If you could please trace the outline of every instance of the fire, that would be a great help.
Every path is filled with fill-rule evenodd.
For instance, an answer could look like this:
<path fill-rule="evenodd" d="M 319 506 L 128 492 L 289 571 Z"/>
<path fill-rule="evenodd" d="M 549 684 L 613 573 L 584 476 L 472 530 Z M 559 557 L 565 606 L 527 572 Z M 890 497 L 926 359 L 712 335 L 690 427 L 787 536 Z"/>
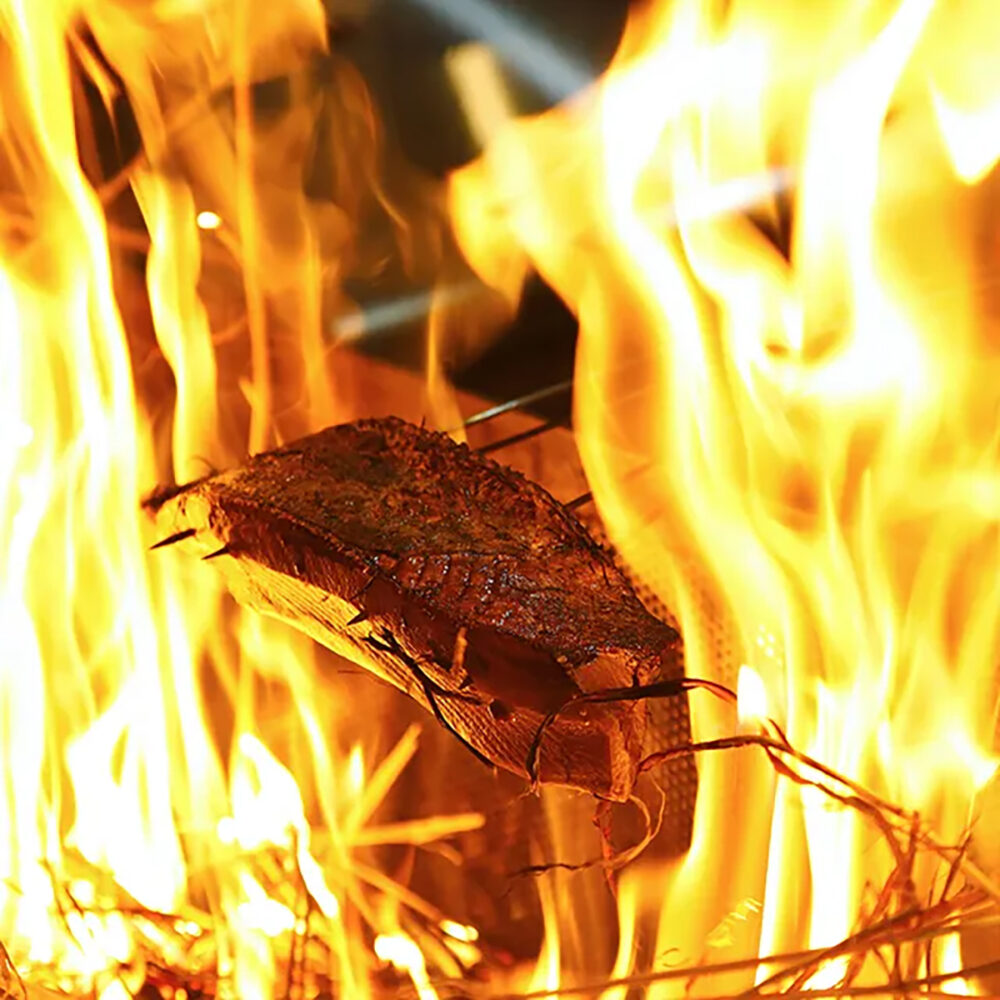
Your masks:
<path fill-rule="evenodd" d="M 995 12 L 987 3 L 791 4 L 679 1 L 646 4 L 634 14 L 612 67 L 592 89 L 555 111 L 510 127 L 450 183 L 450 203 L 462 248 L 484 281 L 509 294 L 534 267 L 580 318 L 574 413 L 578 444 L 602 519 L 626 561 L 681 619 L 691 674 L 733 683 L 742 662 L 741 719 L 772 715 L 798 749 L 883 798 L 917 812 L 942 845 L 960 842 L 976 795 L 996 770 L 998 587 L 997 341 L 991 279 L 997 245 L 989 227 L 997 182 Z M 896 860 L 869 820 L 817 790 L 780 781 L 747 750 L 740 760 L 703 757 L 694 847 L 654 890 L 663 898 L 657 942 L 689 962 L 828 947 L 849 936 L 891 878 Z M 732 947 L 703 952 L 711 931 L 750 899 L 764 900 L 759 916 Z M 694 696 L 696 740 L 734 731 L 735 720 Z M 916 900 L 939 886 L 940 858 L 920 858 L 912 872 Z M 830 987 L 848 971 L 847 961 L 829 964 L 809 985 Z M 752 985 L 753 969 L 729 979 L 735 992 Z"/>
<path fill-rule="evenodd" d="M 656 993 L 741 992 L 784 974 L 777 955 L 814 955 L 887 918 L 931 905 L 944 923 L 932 946 L 913 935 L 896 951 L 894 994 L 909 985 L 982 993 L 983 983 L 961 974 L 989 946 L 951 922 L 961 903 L 974 908 L 999 897 L 990 829 L 996 785 L 1000 405 L 992 232 L 1000 140 L 993 1 L 655 2 L 636 8 L 609 72 L 550 114 L 511 123 L 508 96 L 493 58 L 482 48 L 465 49 L 450 61 L 484 155 L 449 180 L 449 207 L 462 252 L 478 275 L 498 293 L 472 330 L 496 326 L 535 268 L 580 318 L 574 429 L 601 519 L 634 574 L 675 612 L 684 632 L 689 674 L 737 685 L 739 711 L 692 693 L 694 739 L 745 747 L 700 757 L 694 841 L 684 859 L 641 859 L 621 876 L 606 997 L 625 996 L 634 980 Z M 193 992 L 255 998 L 307 990 L 294 971 L 308 966 L 314 991 L 366 997 L 387 974 L 438 997 L 437 977 L 463 978 L 484 960 L 480 932 L 407 884 L 406 864 L 389 874 L 364 853 L 387 844 L 416 850 L 480 828 L 479 812 L 386 819 L 377 814 L 418 750 L 419 730 L 402 731 L 389 750 L 352 728 L 357 713 L 308 640 L 234 607 L 215 575 L 158 550 L 138 498 L 154 484 L 196 478 L 212 468 L 332 422 L 342 414 L 335 369 L 322 332 L 355 256 L 358 219 L 379 196 L 373 114 L 358 76 L 327 53 L 321 2 L 0 0 L 0 942 L 31 985 L 110 1000 L 151 985 L 167 997 Z M 510 987 L 545 991 L 577 983 L 613 933 L 553 875 L 539 881 L 545 939 L 534 971 L 514 969 Z M 872 955 L 841 951 L 783 981 L 800 989 L 882 982 Z M 302 177 L 318 115 L 350 141 L 336 151 L 328 198 L 308 197 Z M 442 380 L 436 336 L 428 354 L 435 410 L 452 426 L 458 413 Z M 553 843 L 580 849 L 577 826 L 547 797 Z M 275 111 L 257 101 L 257 85 L 284 79 L 289 106 Z M 324 109 L 310 81 L 319 61 L 339 103 Z M 106 175 L 99 124 L 119 145 L 121 170 Z M 438 289 L 472 321 L 472 285 Z M 711 980 L 669 966 L 726 964 Z"/>
<path fill-rule="evenodd" d="M 251 8 L 246 2 L 167 4 L 1 0 L 0 73 L 2 80 L 0 311 L 5 333 L 0 339 L 0 762 L 0 941 L 30 986 L 106 998 L 133 995 L 146 983 L 177 998 L 191 989 L 246 998 L 273 996 L 296 985 L 286 969 L 289 953 L 348 996 L 365 997 L 389 960 L 374 943 L 413 925 L 413 913 L 436 927 L 450 917 L 365 860 L 375 846 L 434 844 L 483 825 L 479 813 L 420 816 L 386 824 L 376 814 L 416 752 L 419 733 L 411 728 L 385 753 L 386 733 L 351 734 L 350 706 L 306 639 L 234 609 L 215 576 L 159 550 L 138 501 L 157 483 L 196 477 L 276 440 L 335 421 L 337 393 L 320 332 L 321 300 L 349 247 L 351 226 L 373 179 L 363 167 L 374 142 L 361 82 L 346 67 L 330 64 L 359 169 L 336 189 L 338 203 L 307 200 L 301 186 L 302 159 L 319 111 L 303 70 L 325 50 L 324 10 L 318 1 Z M 104 176 L 94 120 L 106 128 L 127 103 L 141 150 L 133 155 L 124 129 L 121 173 Z M 288 112 L 256 120 L 250 85 L 288 75 L 293 96 Z M 470 965 L 477 961 L 471 929 L 456 945 Z M 391 919 L 374 902 L 403 900 Z"/>
<path fill-rule="evenodd" d="M 753 668 L 743 665 L 739 669 L 737 684 L 738 714 L 741 722 L 747 725 L 766 719 L 768 715 L 766 691 L 760 676 Z"/>

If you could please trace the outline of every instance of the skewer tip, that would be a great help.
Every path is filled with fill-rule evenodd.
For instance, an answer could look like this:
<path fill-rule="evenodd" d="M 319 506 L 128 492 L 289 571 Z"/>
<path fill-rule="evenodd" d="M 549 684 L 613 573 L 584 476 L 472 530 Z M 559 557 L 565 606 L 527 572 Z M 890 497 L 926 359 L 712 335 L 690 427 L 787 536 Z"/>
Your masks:
<path fill-rule="evenodd" d="M 191 537 L 196 534 L 196 529 L 192 528 L 188 528 L 177 532 L 155 543 L 150 547 L 150 551 L 155 550 L 172 545 Z"/>

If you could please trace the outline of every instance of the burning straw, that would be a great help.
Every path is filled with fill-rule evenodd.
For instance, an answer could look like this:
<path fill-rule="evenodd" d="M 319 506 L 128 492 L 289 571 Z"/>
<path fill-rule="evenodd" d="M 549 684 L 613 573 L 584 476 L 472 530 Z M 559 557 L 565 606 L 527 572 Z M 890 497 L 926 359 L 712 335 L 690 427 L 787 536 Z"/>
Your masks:
<path fill-rule="evenodd" d="M 968 979 L 1000 975 L 1000 958 L 947 971 L 939 969 L 934 946 L 971 930 L 993 930 L 1000 941 L 1000 886 L 967 856 L 971 830 L 955 845 L 940 842 L 917 814 L 873 793 L 857 782 L 795 748 L 776 721 L 762 721 L 761 730 L 668 748 L 648 756 L 641 767 L 644 771 L 681 756 L 760 746 L 779 776 L 804 787 L 817 788 L 838 805 L 858 811 L 870 821 L 885 840 L 896 863 L 866 911 L 858 913 L 855 932 L 831 947 L 769 955 L 729 962 L 683 966 L 571 986 L 508 995 L 511 1000 L 531 1000 L 551 996 L 595 996 L 615 987 L 638 988 L 671 981 L 683 981 L 688 994 L 697 982 L 741 970 L 756 971 L 757 984 L 739 997 L 779 995 L 786 998 L 891 996 L 956 997 L 969 995 Z M 919 856 L 935 855 L 943 872 L 939 890 L 924 901 L 917 896 L 914 870 Z M 714 692 L 735 702 L 736 693 L 713 683 Z M 872 981 L 879 971 L 884 982 Z M 729 1000 L 728 994 L 710 1000 Z"/>
<path fill-rule="evenodd" d="M 500 968 L 487 946 L 455 931 L 444 913 L 389 876 L 357 861 L 349 865 L 356 883 L 345 894 L 363 920 L 373 928 L 379 921 L 362 887 L 366 886 L 397 902 L 403 941 L 419 940 L 424 954 L 435 956 L 440 975 L 434 978 L 412 976 L 416 996 L 499 997 L 503 1000 L 540 1000 L 544 997 L 596 996 L 612 988 L 642 990 L 668 982 L 683 983 L 685 994 L 718 976 L 741 971 L 756 975 L 756 986 L 735 996 L 744 998 L 778 996 L 791 1000 L 818 997 L 914 996 L 944 998 L 967 996 L 969 979 L 1000 975 L 1000 958 L 943 971 L 938 956 L 941 944 L 969 931 L 1000 932 L 1000 892 L 991 877 L 972 862 L 966 853 L 971 831 L 956 845 L 940 843 L 918 814 L 884 799 L 794 747 L 774 720 L 765 720 L 758 731 L 673 747 L 648 756 L 642 767 L 646 771 L 679 756 L 753 747 L 761 748 L 781 779 L 822 791 L 836 805 L 861 812 L 887 842 L 895 866 L 857 918 L 854 932 L 832 946 L 728 961 L 661 968 L 598 981 L 502 995 L 485 985 Z M 231 988 L 220 973 L 215 924 L 209 913 L 160 914 L 123 898 L 115 907 L 82 904 L 66 885 L 54 886 L 61 918 L 73 938 L 112 914 L 132 927 L 134 939 L 145 943 L 136 957 L 113 973 L 128 996 L 229 996 Z M 272 846 L 255 854 L 254 866 L 271 874 L 267 880 L 272 899 L 284 901 L 295 918 L 287 937 L 283 998 L 333 996 L 345 987 L 329 977 L 337 949 L 330 944 L 334 928 L 309 890 L 294 843 L 286 852 Z M 360 803 L 353 840 L 360 844 L 391 842 L 426 844 L 481 825 L 481 815 L 440 817 L 382 828 L 360 826 L 371 804 Z M 37 981 L 47 995 L 75 995 L 71 991 L 33 975 L 26 988 L 4 950 L 0 949 L 0 998 L 29 998 Z M 369 797 L 386 793 L 416 747 L 409 732 L 367 785 Z M 915 865 L 926 855 L 938 859 L 938 890 L 922 900 L 916 893 Z M 631 848 L 623 857 L 592 861 L 615 870 L 640 852 Z M 377 995 L 405 996 L 411 993 L 402 978 Z M 540 875 L 554 868 L 579 869 L 591 866 L 555 864 L 535 866 L 530 873 Z M 640 847 L 647 846 L 656 828 L 647 812 L 649 830 Z M 735 701 L 735 693 L 714 684 L 715 692 Z M 384 944 L 381 949 L 385 955 L 408 953 Z M 479 966 L 474 981 L 467 977 L 473 965 Z M 730 994 L 721 994 L 709 1000 L 729 1000 Z"/>

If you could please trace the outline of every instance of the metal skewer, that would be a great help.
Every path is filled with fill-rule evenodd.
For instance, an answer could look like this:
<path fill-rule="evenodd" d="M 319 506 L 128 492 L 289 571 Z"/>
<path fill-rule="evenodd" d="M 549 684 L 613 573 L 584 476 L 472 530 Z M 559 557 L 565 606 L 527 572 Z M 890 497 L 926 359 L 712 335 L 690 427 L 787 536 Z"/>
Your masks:
<path fill-rule="evenodd" d="M 503 414 L 562 393 L 572 389 L 573 381 L 571 379 L 532 392 L 520 397 L 490 407 L 464 420 L 463 426 L 468 427 L 487 421 Z"/>
<path fill-rule="evenodd" d="M 593 494 L 588 491 L 567 502 L 563 505 L 566 510 L 573 511 L 593 501 Z"/>
<path fill-rule="evenodd" d="M 557 424 L 550 421 L 546 421 L 532 428 L 509 436 L 498 441 L 492 442 L 476 449 L 479 454 L 487 454 L 532 438 L 555 428 Z"/>

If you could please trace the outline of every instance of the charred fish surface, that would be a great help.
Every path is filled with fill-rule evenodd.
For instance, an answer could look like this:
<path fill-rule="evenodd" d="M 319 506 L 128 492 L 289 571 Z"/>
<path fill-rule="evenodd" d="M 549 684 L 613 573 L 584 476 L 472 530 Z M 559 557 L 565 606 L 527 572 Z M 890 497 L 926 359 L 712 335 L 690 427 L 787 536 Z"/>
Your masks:
<path fill-rule="evenodd" d="M 159 490 L 147 501 L 172 543 L 211 558 L 240 602 L 290 623 L 413 696 L 482 759 L 523 775 L 535 732 L 548 714 L 570 703 L 546 730 L 538 758 L 540 779 L 579 788 L 608 799 L 625 800 L 631 793 L 644 740 L 647 712 L 642 702 L 572 705 L 581 693 L 641 685 L 682 673 L 679 634 L 646 611 L 609 552 L 595 541 L 577 519 L 538 485 L 441 434 L 392 418 L 338 425 L 249 460 L 244 466 L 181 487 Z"/>

